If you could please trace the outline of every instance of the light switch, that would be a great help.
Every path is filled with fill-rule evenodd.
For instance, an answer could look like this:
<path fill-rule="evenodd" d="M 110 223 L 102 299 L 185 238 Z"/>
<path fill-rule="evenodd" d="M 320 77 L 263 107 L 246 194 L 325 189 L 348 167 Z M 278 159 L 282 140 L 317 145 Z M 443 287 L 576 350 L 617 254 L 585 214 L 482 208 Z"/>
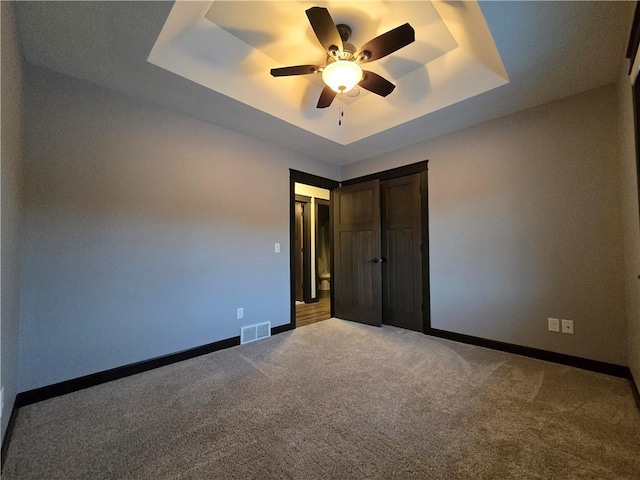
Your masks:
<path fill-rule="evenodd" d="M 274 248 L 275 253 L 280 253 L 280 243 L 275 243 Z"/>

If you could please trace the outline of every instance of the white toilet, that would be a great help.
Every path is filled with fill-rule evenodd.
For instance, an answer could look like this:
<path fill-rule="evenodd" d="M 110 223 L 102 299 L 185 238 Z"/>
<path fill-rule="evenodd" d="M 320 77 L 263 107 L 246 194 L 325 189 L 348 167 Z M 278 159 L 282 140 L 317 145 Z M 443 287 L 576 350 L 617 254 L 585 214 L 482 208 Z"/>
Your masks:
<path fill-rule="evenodd" d="M 331 275 L 324 263 L 323 259 L 319 257 L 318 262 L 318 267 L 319 275 L 318 273 L 319 284 L 318 289 L 324 291 L 330 290 L 330 279 Z"/>

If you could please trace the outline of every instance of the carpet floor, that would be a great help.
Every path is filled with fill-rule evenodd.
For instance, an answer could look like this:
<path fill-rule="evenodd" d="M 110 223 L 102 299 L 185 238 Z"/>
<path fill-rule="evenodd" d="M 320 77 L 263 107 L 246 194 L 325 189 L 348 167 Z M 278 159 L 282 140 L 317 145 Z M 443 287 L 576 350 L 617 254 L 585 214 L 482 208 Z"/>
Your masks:
<path fill-rule="evenodd" d="M 640 415 L 626 380 L 436 338 L 388 326 L 378 328 L 332 319 L 249 344 L 217 352 L 28 406 L 19 411 L 2 476 L 3 480 L 26 479 L 404 479 L 640 479 Z"/>

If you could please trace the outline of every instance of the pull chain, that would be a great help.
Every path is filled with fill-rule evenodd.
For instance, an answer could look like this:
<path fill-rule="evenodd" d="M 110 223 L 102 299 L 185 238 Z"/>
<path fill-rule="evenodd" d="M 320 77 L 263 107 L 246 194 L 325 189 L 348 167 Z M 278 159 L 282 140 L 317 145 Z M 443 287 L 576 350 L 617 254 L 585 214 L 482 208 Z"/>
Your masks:
<path fill-rule="evenodd" d="M 344 116 L 343 100 L 342 97 L 343 94 L 341 94 L 339 98 L 339 118 L 338 125 L 341 126 L 342 126 L 342 119 Z"/>

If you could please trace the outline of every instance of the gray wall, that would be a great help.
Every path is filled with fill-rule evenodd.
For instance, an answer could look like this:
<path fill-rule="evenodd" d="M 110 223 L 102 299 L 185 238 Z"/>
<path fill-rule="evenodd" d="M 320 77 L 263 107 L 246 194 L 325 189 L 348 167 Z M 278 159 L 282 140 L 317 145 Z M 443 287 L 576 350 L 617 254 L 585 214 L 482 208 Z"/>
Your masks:
<path fill-rule="evenodd" d="M 166 354 L 239 335 L 241 326 L 269 320 L 273 326 L 289 323 L 289 167 L 331 178 L 339 178 L 339 167 L 273 147 L 266 143 L 156 107 L 50 71 L 29 66 L 26 78 L 26 157 L 24 235 L 20 337 L 20 391 L 27 390 L 90 373 Z M 244 320 L 236 320 L 236 307 L 244 307 Z M 274 242 L 281 242 L 281 254 L 274 254 Z"/>
<path fill-rule="evenodd" d="M 1 365 L 0 383 L 4 389 L 5 399 L 1 425 L 2 437 L 4 436 L 17 391 L 18 363 L 18 283 L 18 253 L 20 220 L 21 174 L 23 159 L 23 106 L 22 102 L 23 62 L 15 22 L 14 3 L 2 1 L 0 5 L 2 50 L 1 55 L 1 154 L 0 158 L 1 168 L 1 237 L 0 241 L 1 259 L 1 277 L 0 281 L 1 299 L 0 311 Z"/>
<path fill-rule="evenodd" d="M 636 382 L 640 385 L 640 281 L 638 277 L 640 273 L 640 231 L 637 178 L 633 104 L 632 91 L 627 73 L 628 68 L 623 68 L 618 84 L 620 116 L 620 158 L 622 166 L 621 191 L 623 206 L 624 244 L 624 255 L 625 302 L 628 325 L 628 364 L 634 376 Z"/>
<path fill-rule="evenodd" d="M 626 326 L 623 295 L 622 230 L 619 163 L 617 159 L 617 100 L 615 84 L 508 116 L 343 168 L 343 179 L 350 178 L 429 158 L 430 254 L 432 325 L 436 328 L 623 365 L 627 364 Z M 547 317 L 567 318 L 575 321 L 575 336 L 547 332 Z"/>

